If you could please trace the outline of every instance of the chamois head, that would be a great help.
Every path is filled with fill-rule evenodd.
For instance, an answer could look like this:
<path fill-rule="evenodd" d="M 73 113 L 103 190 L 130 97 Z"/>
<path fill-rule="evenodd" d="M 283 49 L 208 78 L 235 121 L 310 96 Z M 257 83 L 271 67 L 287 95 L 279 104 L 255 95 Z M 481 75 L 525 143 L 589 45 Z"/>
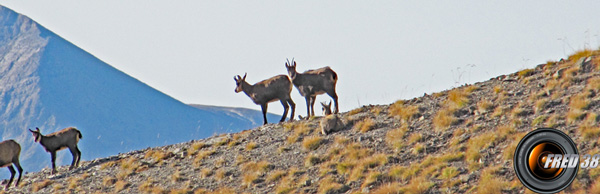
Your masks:
<path fill-rule="evenodd" d="M 331 107 L 331 103 L 332 103 L 330 99 L 330 102 L 328 104 L 323 102 L 321 102 L 323 113 L 323 115 L 328 115 L 332 114 Z"/>
<path fill-rule="evenodd" d="M 42 135 L 39 129 L 39 128 L 36 127 L 36 131 L 34 131 L 30 129 L 29 130 L 32 134 L 34 136 L 35 142 L 39 142 L 41 139 Z"/>
<path fill-rule="evenodd" d="M 245 81 L 245 80 L 247 73 L 245 73 L 243 77 L 239 76 L 240 75 L 234 76 L 234 81 L 235 79 L 236 85 L 235 92 L 238 93 L 242 91 L 243 91 L 242 88 L 242 83 L 246 82 Z"/>
<path fill-rule="evenodd" d="M 296 63 L 293 58 L 291 64 L 290 61 L 287 59 L 286 58 L 287 61 L 285 65 L 288 72 L 288 74 L 292 80 L 293 79 L 295 78 L 297 74 L 296 67 Z"/>

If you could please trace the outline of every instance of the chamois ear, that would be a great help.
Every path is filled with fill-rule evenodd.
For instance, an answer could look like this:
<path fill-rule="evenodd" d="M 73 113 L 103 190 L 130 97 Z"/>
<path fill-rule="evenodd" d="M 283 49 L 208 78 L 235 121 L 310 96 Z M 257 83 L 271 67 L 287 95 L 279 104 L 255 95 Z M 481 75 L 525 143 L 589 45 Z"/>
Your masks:
<path fill-rule="evenodd" d="M 29 131 L 33 133 L 34 131 L 30 129 L 28 129 Z"/>
<path fill-rule="evenodd" d="M 40 132 L 40 130 L 37 126 L 36 128 L 36 131 L 39 132 Z"/>
<path fill-rule="evenodd" d="M 331 106 L 332 102 L 331 99 L 328 105 L 329 106 Z"/>
<path fill-rule="evenodd" d="M 242 79 L 243 80 L 247 79 L 246 78 L 247 73 L 245 73 Z"/>
<path fill-rule="evenodd" d="M 321 102 L 320 102 L 322 106 L 327 106 L 325 103 Z"/>
<path fill-rule="evenodd" d="M 237 83 L 238 79 L 239 78 L 236 78 L 240 76 L 234 76 L 234 79 Z"/>

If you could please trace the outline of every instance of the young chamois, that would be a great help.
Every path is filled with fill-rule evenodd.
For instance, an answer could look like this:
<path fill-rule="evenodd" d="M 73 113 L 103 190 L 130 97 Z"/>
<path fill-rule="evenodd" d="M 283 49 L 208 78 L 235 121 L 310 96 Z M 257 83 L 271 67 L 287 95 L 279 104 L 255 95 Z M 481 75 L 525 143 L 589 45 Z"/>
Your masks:
<path fill-rule="evenodd" d="M 17 187 L 21 179 L 22 172 L 23 170 L 21 166 L 20 167 L 19 159 L 21 148 L 19 144 L 15 141 L 11 139 L 12 140 L 6 140 L 2 142 L 0 142 L 0 167 L 8 167 L 9 170 L 11 174 L 11 176 L 8 182 L 5 187 L 5 190 L 9 190 L 8 189 L 14 178 L 15 173 L 16 173 L 14 168 L 13 167 L 14 164 L 17 168 L 19 175 L 17 181 L 15 185 Z"/>
<path fill-rule="evenodd" d="M 332 114 L 331 107 L 331 100 L 328 104 L 325 102 L 326 103 L 322 102 L 321 103 L 324 117 L 325 116 L 330 115 Z"/>
<path fill-rule="evenodd" d="M 55 167 L 56 153 L 58 151 L 68 147 L 73 157 L 72 163 L 69 169 L 70 170 L 78 166 L 80 161 L 81 153 L 77 146 L 78 141 L 82 138 L 81 132 L 77 129 L 73 127 L 69 127 L 47 135 L 42 135 L 38 127 L 35 131 L 28 129 L 33 135 L 35 139 L 35 142 L 39 142 L 45 149 L 46 151 L 51 153 L 52 169 L 52 174 L 55 174 L 57 172 Z"/>
<path fill-rule="evenodd" d="M 326 93 L 332 98 L 335 104 L 335 113 L 339 113 L 338 102 L 338 97 L 336 93 L 337 74 L 329 67 L 325 67 L 314 70 L 308 70 L 303 73 L 298 73 L 296 70 L 296 63 L 293 59 L 291 64 L 289 60 L 285 63 L 288 73 L 288 74 L 291 79 L 293 84 L 298 90 L 301 95 L 305 97 L 306 104 L 307 108 L 307 119 L 315 115 L 314 110 L 314 105 L 317 95 L 321 94 Z"/>
<path fill-rule="evenodd" d="M 292 88 L 292 84 L 286 75 L 279 75 L 259 82 L 251 85 L 245 81 L 246 75 L 245 73 L 243 77 L 241 77 L 238 75 L 233 77 L 236 83 L 235 93 L 238 93 L 242 91 L 248 96 L 250 97 L 255 104 L 260 105 L 263 113 L 264 124 L 267 124 L 267 118 L 266 116 L 268 103 L 278 100 L 281 102 L 284 108 L 284 112 L 280 122 L 283 122 L 286 118 L 289 107 L 291 107 L 290 121 L 293 120 L 294 115 L 295 111 L 295 104 L 291 99 L 290 95 Z"/>

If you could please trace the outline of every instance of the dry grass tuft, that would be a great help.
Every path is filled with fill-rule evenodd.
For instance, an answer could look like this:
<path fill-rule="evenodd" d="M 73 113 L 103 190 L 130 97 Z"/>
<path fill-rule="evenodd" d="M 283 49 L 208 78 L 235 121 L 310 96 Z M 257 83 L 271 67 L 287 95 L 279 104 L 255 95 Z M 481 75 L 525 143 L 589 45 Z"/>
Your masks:
<path fill-rule="evenodd" d="M 542 115 L 537 117 L 532 121 L 531 127 L 532 126 L 534 127 L 543 125 L 543 124 L 548 118 L 548 116 L 546 115 Z"/>
<path fill-rule="evenodd" d="M 369 131 L 373 129 L 375 125 L 376 124 L 374 120 L 370 118 L 368 118 L 361 121 L 359 121 L 354 125 L 354 129 L 364 133 Z"/>
<path fill-rule="evenodd" d="M 204 148 L 209 147 L 209 146 L 204 143 L 200 142 L 196 142 L 192 144 L 191 148 L 188 152 L 188 156 L 189 154 L 190 156 L 195 154 L 200 150 Z"/>
<path fill-rule="evenodd" d="M 252 186 L 254 184 L 258 183 L 259 181 L 260 180 L 258 175 L 256 174 L 250 173 L 252 174 L 244 174 L 242 178 L 242 185 L 248 187 Z"/>
<path fill-rule="evenodd" d="M 515 139 L 510 143 L 508 147 L 505 148 L 502 154 L 504 160 L 512 160 L 514 157 L 514 152 L 516 148 L 517 147 L 520 140 L 520 137 L 519 139 Z"/>
<path fill-rule="evenodd" d="M 199 167 L 201 166 L 203 161 L 210 156 L 215 154 L 217 152 L 214 150 L 203 150 L 205 151 L 201 151 L 196 154 L 196 157 L 195 157 L 193 162 L 194 166 Z"/>
<path fill-rule="evenodd" d="M 560 119 L 561 121 L 562 119 L 558 114 L 554 114 L 552 115 L 547 119 L 545 123 L 546 125 L 546 127 L 556 127 L 559 123 Z"/>
<path fill-rule="evenodd" d="M 220 141 L 215 143 L 216 146 L 221 146 L 229 144 L 231 140 L 229 137 L 223 137 Z"/>
<path fill-rule="evenodd" d="M 255 150 L 253 149 L 257 148 L 257 144 L 254 142 L 249 142 L 246 146 L 246 150 L 248 151 Z"/>
<path fill-rule="evenodd" d="M 274 182 L 280 180 L 280 179 L 288 174 L 287 171 L 281 170 L 276 170 L 272 172 L 271 172 L 266 179 L 268 183 L 269 182 Z"/>
<path fill-rule="evenodd" d="M 480 167 L 479 158 L 480 160 L 481 156 L 480 151 L 483 150 L 492 145 L 501 137 L 498 137 L 497 134 L 493 133 L 487 133 L 475 137 L 471 137 L 467 144 L 466 160 L 469 165 L 470 169 L 474 170 L 475 167 L 475 169 Z"/>
<path fill-rule="evenodd" d="M 151 158 L 155 161 L 154 162 L 161 164 L 165 161 L 162 161 L 172 156 L 172 153 L 166 153 L 165 151 L 159 150 L 150 150 L 148 151 L 147 151 L 144 158 L 147 159 Z"/>
<path fill-rule="evenodd" d="M 314 154 L 310 154 L 306 156 L 305 161 L 305 166 L 307 167 L 311 167 L 316 165 L 321 162 L 321 159 L 317 156 L 319 155 Z"/>
<path fill-rule="evenodd" d="M 520 79 L 522 79 L 529 76 L 533 75 L 534 71 L 535 73 L 534 69 L 526 69 L 519 71 L 517 74 Z"/>
<path fill-rule="evenodd" d="M 178 170 L 177 170 L 171 175 L 171 179 L 173 183 L 177 183 L 178 182 L 183 181 L 183 177 L 182 173 Z"/>
<path fill-rule="evenodd" d="M 101 170 L 106 170 L 104 169 L 111 168 L 117 166 L 118 162 L 116 161 L 110 161 L 103 163 L 100 167 Z"/>
<path fill-rule="evenodd" d="M 369 193 L 374 194 L 401 194 L 405 193 L 405 191 L 401 189 L 402 185 L 401 183 L 388 183 L 383 185 L 371 192 Z"/>
<path fill-rule="evenodd" d="M 80 184 L 80 182 L 84 179 L 80 177 L 71 177 L 68 182 L 69 182 L 68 185 L 68 189 L 73 189 L 77 188 Z"/>
<path fill-rule="evenodd" d="M 102 182 L 103 186 L 110 187 L 116 183 L 117 181 L 117 179 L 112 177 L 104 177 Z"/>
<path fill-rule="evenodd" d="M 527 108 L 520 105 L 516 107 L 511 111 L 512 118 L 517 118 L 526 116 L 530 113 Z"/>
<path fill-rule="evenodd" d="M 153 187 L 155 183 L 155 182 L 150 176 L 149 178 L 138 186 L 138 190 L 142 192 L 149 193 L 151 193 L 153 191 Z"/>
<path fill-rule="evenodd" d="M 294 132 L 293 133 L 293 134 L 289 136 L 288 135 L 287 141 L 289 144 L 297 142 L 303 139 L 301 138 L 312 133 L 313 133 L 315 128 L 315 127 L 310 126 L 309 124 L 305 122 L 300 122 L 302 123 L 297 123 L 289 125 L 289 130 Z"/>
<path fill-rule="evenodd" d="M 452 125 L 456 124 L 458 120 L 454 116 L 454 111 L 456 110 L 447 109 L 443 109 L 439 110 L 432 120 L 434 127 L 435 131 L 439 131 L 437 132 L 443 131 L 447 129 Z"/>
<path fill-rule="evenodd" d="M 459 89 L 453 89 L 455 90 L 450 90 L 448 93 L 448 99 L 446 102 L 449 107 L 461 108 L 465 106 L 469 103 L 468 94 L 469 96 L 468 91 L 464 91 Z"/>
<path fill-rule="evenodd" d="M 589 193 L 600 193 L 600 178 L 596 179 L 590 187 L 588 191 L 586 192 Z"/>
<path fill-rule="evenodd" d="M 140 164 L 136 157 L 129 157 L 126 159 L 122 159 L 120 163 L 120 170 L 118 174 L 117 173 L 117 178 L 122 179 L 124 179 L 129 176 L 136 172 L 140 166 Z"/>
<path fill-rule="evenodd" d="M 549 101 L 546 99 L 540 99 L 535 102 L 534 109 L 535 112 L 538 113 L 544 110 L 548 104 Z"/>
<path fill-rule="evenodd" d="M 424 144 L 420 143 L 416 143 L 413 148 L 412 151 L 413 154 L 417 155 L 424 152 L 426 147 L 425 146 Z"/>
<path fill-rule="evenodd" d="M 315 150 L 321 145 L 323 140 L 322 137 L 318 136 L 309 136 L 311 137 L 307 137 L 303 140 L 302 145 L 303 148 L 308 151 Z"/>
<path fill-rule="evenodd" d="M 496 87 L 495 85 L 493 89 L 494 93 L 499 94 L 503 93 L 504 92 L 504 88 L 503 90 L 502 85 L 497 85 Z"/>
<path fill-rule="evenodd" d="M 390 115 L 395 116 L 402 120 L 403 121 L 407 122 L 416 117 L 419 115 L 419 107 L 415 105 L 410 106 L 406 105 L 405 105 L 403 100 L 399 100 L 390 106 L 389 111 Z"/>
<path fill-rule="evenodd" d="M 54 181 L 47 179 L 46 179 L 41 182 L 35 183 L 32 188 L 33 193 L 34 192 L 37 192 L 49 186 L 54 183 Z"/>
<path fill-rule="evenodd" d="M 119 181 L 115 182 L 114 186 L 115 188 L 115 192 L 120 192 L 124 190 L 131 185 L 127 182 L 123 180 L 117 180 Z"/>
<path fill-rule="evenodd" d="M 591 93 L 589 91 L 581 93 L 580 93 L 570 98 L 569 107 L 572 110 L 586 110 L 588 109 L 591 102 L 589 98 L 590 95 L 591 97 Z"/>
<path fill-rule="evenodd" d="M 486 113 L 491 111 L 492 109 L 493 111 L 494 106 L 492 102 L 488 100 L 482 100 L 477 103 L 477 110 L 481 113 Z"/>
<path fill-rule="evenodd" d="M 427 192 L 435 183 L 423 177 L 418 177 L 416 178 L 411 180 L 409 184 L 403 187 L 402 190 L 406 193 L 422 194 Z"/>
<path fill-rule="evenodd" d="M 460 173 L 456 167 L 447 167 L 443 169 L 441 174 L 440 177 L 441 178 L 445 180 L 451 179 L 455 177 L 460 174 Z"/>
<path fill-rule="evenodd" d="M 408 142 L 410 143 L 421 142 L 419 141 L 423 140 L 423 135 L 420 133 L 415 133 L 411 134 L 408 138 Z"/>
<path fill-rule="evenodd" d="M 588 141 L 598 139 L 596 138 L 600 137 L 600 128 L 596 126 L 586 125 L 582 125 L 584 126 L 580 126 L 579 129 L 581 132 L 581 136 L 582 136 L 584 140 Z"/>
<path fill-rule="evenodd" d="M 377 183 L 377 182 L 381 182 L 384 177 L 384 174 L 381 173 L 376 171 L 371 171 L 366 177 L 366 178 L 363 183 L 361 187 L 363 188 L 371 186 Z"/>
<path fill-rule="evenodd" d="M 589 49 L 585 49 L 576 52 L 568 57 L 568 61 L 569 60 L 574 62 L 584 57 L 589 57 L 593 55 L 597 55 L 600 53 L 598 53 L 599 51 Z"/>
<path fill-rule="evenodd" d="M 600 77 L 591 77 L 593 78 L 589 78 L 586 83 L 586 89 L 589 90 L 596 92 L 599 92 L 600 90 Z M 598 57 L 599 58 L 600 60 L 600 57 Z"/>
<path fill-rule="evenodd" d="M 221 168 L 217 170 L 215 174 L 215 176 L 216 180 L 220 181 L 224 179 L 227 175 L 228 177 L 228 173 L 222 168 Z"/>
<path fill-rule="evenodd" d="M 169 194 L 187 194 L 192 193 L 189 189 L 183 188 L 181 189 L 175 189 L 170 191 Z"/>
<path fill-rule="evenodd" d="M 328 176 L 323 179 L 319 185 L 318 193 L 323 194 L 336 193 L 340 193 L 344 186 L 336 181 L 335 180 L 333 177 Z"/>
<path fill-rule="evenodd" d="M 478 184 L 477 189 L 478 193 L 502 194 L 502 189 L 508 186 L 508 182 L 505 181 L 501 178 L 496 175 L 497 168 L 495 167 L 490 167 L 483 170 Z"/>
<path fill-rule="evenodd" d="M 241 170 L 246 174 L 256 174 L 261 176 L 268 172 L 269 170 L 273 168 L 273 165 L 267 161 L 262 161 L 258 162 L 249 162 L 242 165 Z"/>
<path fill-rule="evenodd" d="M 350 116 L 355 115 L 364 111 L 364 108 L 360 107 L 361 108 L 357 108 L 352 110 L 348 112 L 348 116 Z"/>
<path fill-rule="evenodd" d="M 390 147 L 394 148 L 396 151 L 400 151 L 404 146 L 404 136 L 408 130 L 409 129 L 405 126 L 404 126 L 399 127 L 399 128 L 391 130 L 386 133 L 386 141 Z"/>

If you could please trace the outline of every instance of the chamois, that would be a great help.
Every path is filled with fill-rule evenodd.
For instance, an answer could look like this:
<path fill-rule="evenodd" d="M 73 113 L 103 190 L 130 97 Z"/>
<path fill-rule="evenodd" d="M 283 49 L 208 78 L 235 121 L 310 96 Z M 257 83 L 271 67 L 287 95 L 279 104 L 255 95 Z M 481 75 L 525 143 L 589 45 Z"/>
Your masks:
<path fill-rule="evenodd" d="M 2 142 L 0 142 L 0 167 L 8 167 L 9 170 L 11 174 L 11 176 L 8 182 L 5 187 L 5 190 L 9 190 L 8 189 L 14 178 L 15 172 L 16 174 L 14 167 L 13 169 L 13 165 L 17 167 L 19 174 L 17 181 L 15 185 L 17 187 L 21 179 L 22 172 L 23 170 L 21 166 L 20 167 L 19 159 L 21 148 L 19 144 L 15 141 L 11 139 L 12 140 L 6 140 Z"/>
<path fill-rule="evenodd" d="M 279 75 L 259 82 L 251 85 L 245 81 L 247 73 L 242 78 L 238 75 L 233 77 L 236 83 L 235 93 L 243 92 L 250 97 L 255 104 L 260 105 L 263 113 L 264 124 L 267 124 L 267 118 L 266 116 L 268 103 L 278 100 L 281 102 L 284 108 L 284 112 L 280 122 L 283 122 L 286 118 L 289 107 L 291 107 L 290 121 L 293 120 L 295 109 L 295 104 L 291 99 L 290 95 L 292 88 L 292 84 L 286 75 Z"/>
<path fill-rule="evenodd" d="M 323 135 L 327 135 L 334 132 L 339 131 L 345 127 L 345 125 L 341 118 L 337 115 L 339 114 L 331 114 L 333 115 L 328 115 L 321 119 L 320 124 L 321 132 Z"/>
<path fill-rule="evenodd" d="M 322 102 L 321 102 L 323 113 L 324 117 L 325 116 L 332 114 L 331 107 L 331 100 L 328 104 L 325 102 L 326 103 Z"/>
<path fill-rule="evenodd" d="M 78 166 L 80 161 L 81 153 L 77 146 L 78 141 L 83 137 L 80 131 L 74 127 L 69 127 L 47 135 L 42 135 L 38 127 L 35 131 L 28 129 L 33 135 L 35 139 L 35 142 L 39 142 L 43 146 L 47 152 L 51 153 L 52 169 L 52 174 L 55 174 L 57 172 L 55 167 L 56 153 L 58 151 L 68 147 L 73 157 L 72 163 L 69 169 L 70 170 Z"/>
<path fill-rule="evenodd" d="M 336 93 L 337 74 L 329 66 L 325 67 L 314 70 L 308 70 L 303 73 L 298 73 L 296 70 L 296 63 L 293 59 L 291 64 L 289 60 L 285 63 L 288 73 L 288 74 L 291 79 L 293 84 L 298 90 L 301 95 L 305 97 L 306 104 L 307 108 L 307 118 L 315 115 L 314 110 L 314 105 L 317 95 L 321 94 L 326 93 L 332 98 L 335 104 L 335 113 L 339 113 L 338 102 L 338 97 Z"/>

